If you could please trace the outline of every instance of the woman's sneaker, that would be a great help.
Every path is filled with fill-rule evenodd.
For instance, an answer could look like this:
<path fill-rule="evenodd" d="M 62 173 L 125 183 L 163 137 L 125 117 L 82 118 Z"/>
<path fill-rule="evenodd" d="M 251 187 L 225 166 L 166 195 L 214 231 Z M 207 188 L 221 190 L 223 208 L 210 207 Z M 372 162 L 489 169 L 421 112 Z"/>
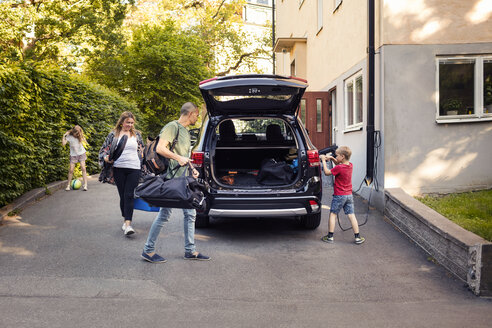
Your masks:
<path fill-rule="evenodd" d="M 135 233 L 134 229 L 129 225 L 125 228 L 124 233 L 127 236 L 131 235 Z"/>
<path fill-rule="evenodd" d="M 364 243 L 365 239 L 364 237 L 358 237 L 356 238 L 355 239 L 355 244 L 360 244 Z"/>

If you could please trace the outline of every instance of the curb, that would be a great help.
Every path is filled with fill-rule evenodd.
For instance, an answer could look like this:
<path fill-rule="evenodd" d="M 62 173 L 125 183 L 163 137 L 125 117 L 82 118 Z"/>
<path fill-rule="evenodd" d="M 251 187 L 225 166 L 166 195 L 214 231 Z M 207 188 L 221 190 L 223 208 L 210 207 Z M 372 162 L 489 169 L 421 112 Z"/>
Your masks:
<path fill-rule="evenodd" d="M 56 181 L 49 184 L 45 187 L 36 188 L 15 199 L 12 203 L 6 205 L 0 209 L 0 225 L 2 225 L 5 217 L 7 217 L 9 212 L 16 211 L 20 211 L 29 205 L 52 193 L 56 191 L 64 188 L 67 184 L 67 180 L 60 181 Z M 92 177 L 88 175 L 88 180 Z"/>

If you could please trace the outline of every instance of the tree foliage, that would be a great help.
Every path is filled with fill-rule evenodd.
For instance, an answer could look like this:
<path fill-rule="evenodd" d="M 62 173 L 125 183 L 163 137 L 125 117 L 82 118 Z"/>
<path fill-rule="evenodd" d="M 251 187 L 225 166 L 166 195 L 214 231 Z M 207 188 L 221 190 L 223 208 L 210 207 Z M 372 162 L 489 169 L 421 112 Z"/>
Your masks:
<path fill-rule="evenodd" d="M 91 71 L 92 76 L 97 78 L 101 82 L 117 90 L 123 95 L 136 103 L 142 114 L 143 120 L 142 130 L 156 136 L 164 124 L 179 116 L 179 110 L 183 103 L 189 101 L 200 103 L 201 99 L 198 87 L 199 81 L 209 77 L 210 73 L 206 66 L 210 56 L 210 48 L 199 36 L 189 31 L 181 30 L 169 19 L 160 25 L 142 25 L 135 28 L 129 45 L 119 56 L 99 62 Z"/>
<path fill-rule="evenodd" d="M 5 0 L 0 2 L 0 55 L 0 63 L 23 61 L 51 62 L 70 67 L 79 65 L 90 56 L 96 56 L 103 51 L 107 52 L 115 46 L 122 43 L 121 25 L 125 18 L 128 6 L 132 4 L 134 0 L 123 1 L 117 0 Z"/>
<path fill-rule="evenodd" d="M 246 31 L 242 18 L 242 11 L 246 1 L 242 0 L 162 0 L 158 1 L 140 1 L 139 6 L 133 8 L 134 12 L 130 16 L 129 24 L 141 24 L 141 19 L 156 21 L 172 19 L 184 30 L 191 30 L 198 34 L 212 49 L 213 55 L 207 64 L 210 70 L 214 71 L 215 75 L 220 76 L 241 71 L 258 72 L 257 60 L 259 57 L 270 58 L 271 54 L 271 34 L 268 32 L 263 35 L 256 35 Z"/>
<path fill-rule="evenodd" d="M 0 207 L 31 189 L 44 186 L 50 182 L 66 179 L 69 155 L 68 146 L 64 150 L 61 144 L 61 137 L 65 131 L 77 124 L 83 128 L 88 140 L 88 155 L 87 166 L 89 174 L 99 172 L 97 161 L 98 150 L 122 111 L 129 110 L 136 112 L 136 108 L 114 93 L 84 80 L 77 76 L 70 76 L 57 69 L 41 67 L 37 65 L 0 65 L 0 177 Z"/>

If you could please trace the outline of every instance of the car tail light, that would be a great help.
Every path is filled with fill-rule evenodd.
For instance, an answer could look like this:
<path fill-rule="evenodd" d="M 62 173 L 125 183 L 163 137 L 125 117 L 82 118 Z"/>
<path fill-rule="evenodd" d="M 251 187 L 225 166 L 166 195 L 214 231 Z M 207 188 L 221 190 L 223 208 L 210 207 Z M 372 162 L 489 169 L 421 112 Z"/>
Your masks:
<path fill-rule="evenodd" d="M 200 169 L 203 165 L 204 159 L 204 152 L 192 152 L 192 157 L 191 155 L 192 163 L 193 163 L 195 167 L 200 167 Z"/>
<path fill-rule="evenodd" d="M 311 167 L 320 165 L 320 161 L 318 151 L 316 150 L 309 150 L 307 151 L 309 166 Z"/>
<path fill-rule="evenodd" d="M 309 203 L 311 207 L 312 212 L 317 212 L 319 210 L 319 206 L 318 202 L 314 201 L 315 200 L 310 200 Z"/>

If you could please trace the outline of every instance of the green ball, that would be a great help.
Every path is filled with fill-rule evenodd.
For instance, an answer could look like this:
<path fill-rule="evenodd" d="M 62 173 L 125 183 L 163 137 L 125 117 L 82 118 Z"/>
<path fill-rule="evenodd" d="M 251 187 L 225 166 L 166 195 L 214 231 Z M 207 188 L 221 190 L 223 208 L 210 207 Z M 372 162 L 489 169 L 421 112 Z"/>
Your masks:
<path fill-rule="evenodd" d="M 82 185 L 82 182 L 80 180 L 76 179 L 72 180 L 71 184 L 71 188 L 75 190 L 79 189 Z"/>

